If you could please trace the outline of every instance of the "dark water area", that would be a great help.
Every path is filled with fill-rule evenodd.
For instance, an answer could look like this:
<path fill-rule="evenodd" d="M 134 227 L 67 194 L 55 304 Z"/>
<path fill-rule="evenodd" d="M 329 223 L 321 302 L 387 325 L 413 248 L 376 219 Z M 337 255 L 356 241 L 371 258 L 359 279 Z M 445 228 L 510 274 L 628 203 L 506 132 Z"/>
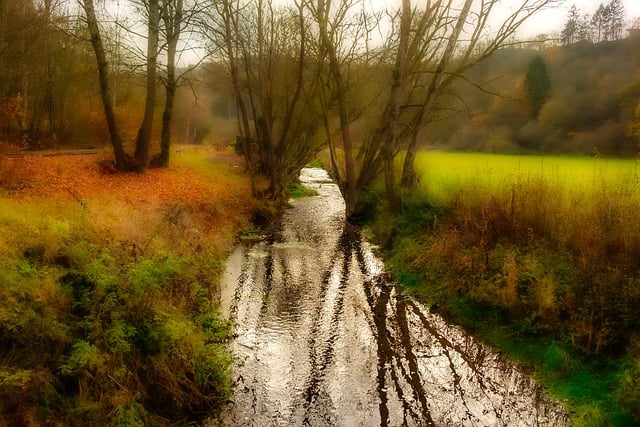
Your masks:
<path fill-rule="evenodd" d="M 300 177 L 305 186 L 317 190 L 317 196 L 292 201 L 277 232 L 263 241 L 238 247 L 228 261 L 222 292 L 222 309 L 236 325 L 236 336 L 232 344 L 236 359 L 234 370 L 235 393 L 222 418 L 223 426 L 513 426 L 566 425 L 567 416 L 563 408 L 545 396 L 539 386 L 516 367 L 457 327 L 450 324 L 401 292 L 386 276 L 383 264 L 357 227 L 345 223 L 343 202 L 339 190 L 322 169 L 304 169 Z"/>

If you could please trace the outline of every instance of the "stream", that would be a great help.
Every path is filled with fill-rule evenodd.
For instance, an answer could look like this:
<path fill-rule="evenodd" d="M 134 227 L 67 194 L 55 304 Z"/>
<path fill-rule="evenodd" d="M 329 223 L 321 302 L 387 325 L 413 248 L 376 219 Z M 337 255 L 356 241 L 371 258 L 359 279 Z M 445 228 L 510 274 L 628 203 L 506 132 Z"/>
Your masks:
<path fill-rule="evenodd" d="M 277 232 L 257 243 L 240 245 L 228 260 L 222 286 L 221 309 L 235 324 L 235 337 L 231 345 L 236 358 L 233 370 L 234 395 L 222 417 L 222 425 L 237 426 L 514 426 L 565 425 L 569 419 L 562 406 L 546 397 L 540 387 L 518 368 L 459 328 L 448 323 L 402 292 L 387 276 L 383 264 L 357 227 L 345 222 L 343 200 L 337 187 L 324 170 L 305 168 L 300 175 L 303 185 L 316 190 L 319 195 L 291 201 Z"/>

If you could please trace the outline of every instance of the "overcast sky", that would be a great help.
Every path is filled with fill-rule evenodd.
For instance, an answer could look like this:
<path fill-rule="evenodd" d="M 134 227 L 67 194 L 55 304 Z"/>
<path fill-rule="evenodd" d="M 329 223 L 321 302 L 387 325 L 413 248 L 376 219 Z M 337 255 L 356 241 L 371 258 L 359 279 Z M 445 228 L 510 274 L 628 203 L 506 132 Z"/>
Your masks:
<path fill-rule="evenodd" d="M 533 37 L 539 34 L 545 34 L 560 33 L 565 25 L 570 8 L 575 4 L 579 11 L 583 14 L 592 15 L 601 3 L 607 4 L 610 0 L 564 0 L 564 4 L 558 7 L 542 11 L 523 24 L 519 32 L 518 36 L 524 39 Z M 623 0 L 627 21 L 629 23 L 635 18 L 640 18 L 640 0 Z M 375 9 L 383 9 L 391 6 L 400 7 L 402 0 L 367 0 L 371 7 Z M 510 9 L 521 3 L 522 0 L 499 0 L 506 16 Z M 184 57 L 181 61 L 183 63 L 189 63 L 194 61 L 193 57 L 198 55 L 193 52 L 183 53 Z M 127 1 L 109 0 L 108 5 L 112 6 L 114 12 L 116 4 L 127 4 Z M 293 0 L 274 0 L 275 3 L 285 4 Z M 414 0 L 413 4 L 419 4 L 419 0 Z M 145 44 L 140 44 L 141 50 Z"/>
<path fill-rule="evenodd" d="M 522 31 L 526 36 L 532 36 L 542 33 L 561 32 L 566 22 L 568 13 L 571 6 L 575 4 L 579 11 L 591 15 L 597 10 L 598 6 L 602 3 L 606 4 L 610 0 L 565 0 L 564 5 L 560 7 L 543 11 L 531 19 L 531 21 L 524 24 Z M 629 21 L 636 17 L 640 17 L 640 0 L 623 0 L 627 19 Z"/>
<path fill-rule="evenodd" d="M 607 4 L 610 0 L 565 0 L 562 6 L 540 12 L 529 21 L 524 24 L 521 32 L 523 36 L 529 37 L 544 33 L 560 32 L 563 28 L 570 8 L 574 3 L 580 12 L 592 15 L 601 3 Z M 629 21 L 636 17 L 640 17 L 640 0 L 623 0 L 627 19 Z M 400 0 L 369 0 L 372 6 L 382 8 L 391 3 L 400 4 Z M 504 9 L 509 9 L 509 5 L 515 6 L 516 3 L 520 4 L 520 0 L 501 0 Z"/>

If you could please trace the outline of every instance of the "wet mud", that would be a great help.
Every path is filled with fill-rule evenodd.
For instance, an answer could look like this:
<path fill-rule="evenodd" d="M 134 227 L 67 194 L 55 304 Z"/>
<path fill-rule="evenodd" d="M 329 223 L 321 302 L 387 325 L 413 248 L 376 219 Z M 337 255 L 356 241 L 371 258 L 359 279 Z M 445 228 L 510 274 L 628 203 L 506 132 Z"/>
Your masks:
<path fill-rule="evenodd" d="M 505 426 L 565 425 L 568 417 L 562 407 L 545 396 L 542 391 L 527 375 L 456 326 L 451 325 L 409 297 L 401 294 L 385 273 L 384 266 L 358 228 L 345 222 L 343 201 L 338 189 L 322 169 L 303 169 L 301 179 L 305 185 L 318 191 L 317 196 L 292 201 L 276 233 L 261 242 L 238 247 L 228 261 L 222 292 L 222 309 L 237 326 L 232 346 L 236 357 L 234 368 L 234 396 L 222 418 L 223 426 Z"/>

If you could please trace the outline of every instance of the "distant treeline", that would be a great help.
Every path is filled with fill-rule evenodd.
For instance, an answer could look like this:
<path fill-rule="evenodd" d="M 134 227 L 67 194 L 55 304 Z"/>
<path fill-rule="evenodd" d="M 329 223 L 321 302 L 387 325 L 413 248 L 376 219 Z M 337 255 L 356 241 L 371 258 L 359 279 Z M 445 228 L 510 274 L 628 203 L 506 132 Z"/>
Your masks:
<path fill-rule="evenodd" d="M 638 141 L 633 132 L 637 119 L 636 109 L 640 102 L 640 37 L 631 36 L 625 39 L 595 43 L 582 41 L 563 47 L 554 47 L 542 52 L 536 50 L 513 48 L 502 50 L 466 74 L 466 80 L 458 82 L 440 105 L 440 115 L 424 130 L 423 141 L 424 145 L 462 150 L 496 152 L 538 152 L 617 155 L 630 156 L 638 153 Z"/>

